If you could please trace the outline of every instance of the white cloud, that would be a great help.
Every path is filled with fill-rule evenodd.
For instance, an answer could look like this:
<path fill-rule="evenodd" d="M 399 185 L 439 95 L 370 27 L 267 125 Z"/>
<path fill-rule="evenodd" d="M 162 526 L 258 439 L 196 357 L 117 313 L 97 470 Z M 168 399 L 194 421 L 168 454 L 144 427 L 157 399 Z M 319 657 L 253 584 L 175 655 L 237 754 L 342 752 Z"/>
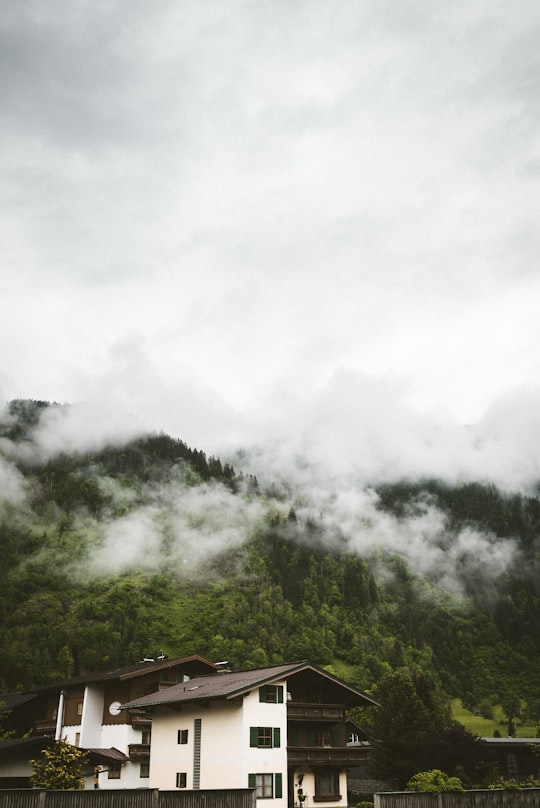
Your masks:
<path fill-rule="evenodd" d="M 333 5 L 321 1 L 265 4 L 123 1 L 108 4 L 30 1 L 6 7 L 0 26 L 4 125 L 1 136 L 3 271 L 0 283 L 0 382 L 3 398 L 30 397 L 85 405 L 39 436 L 46 450 L 124 438 L 134 428 L 164 429 L 208 451 L 280 440 L 335 468 L 355 469 L 363 478 L 414 475 L 483 476 L 522 486 L 538 477 L 536 443 L 523 437 L 533 434 L 534 413 L 518 403 L 523 389 L 534 400 L 538 394 L 538 205 L 538 39 L 540 12 L 535 0 L 441 4 L 426 2 Z"/>
<path fill-rule="evenodd" d="M 195 575 L 221 552 L 230 550 L 246 542 L 263 523 L 268 506 L 260 501 L 233 494 L 220 484 L 204 484 L 191 488 L 177 483 L 158 488 L 148 488 L 145 492 L 150 504 L 134 509 L 124 517 L 106 520 L 102 528 L 102 542 L 91 554 L 85 565 L 85 574 L 116 574 L 137 569 L 158 571 L 164 568 L 180 577 Z M 124 492 L 113 490 L 109 484 L 108 491 L 124 502 Z"/>
<path fill-rule="evenodd" d="M 19 506 L 25 502 L 26 490 L 25 482 L 23 477 L 14 466 L 0 455 L 0 505 L 7 504 Z M 0 453 L 2 450 L 2 442 L 0 439 Z"/>

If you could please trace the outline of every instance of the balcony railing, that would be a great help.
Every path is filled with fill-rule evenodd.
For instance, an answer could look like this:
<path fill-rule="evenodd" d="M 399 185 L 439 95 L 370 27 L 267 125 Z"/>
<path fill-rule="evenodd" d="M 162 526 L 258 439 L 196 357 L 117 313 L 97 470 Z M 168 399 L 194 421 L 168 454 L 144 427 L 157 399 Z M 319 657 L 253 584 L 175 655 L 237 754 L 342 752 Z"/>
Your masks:
<path fill-rule="evenodd" d="M 151 718 L 150 716 L 139 711 L 129 711 L 129 715 L 130 721 L 132 725 L 135 729 L 146 728 L 151 727 Z"/>
<path fill-rule="evenodd" d="M 293 702 L 287 703 L 287 716 L 288 720 L 297 720 L 330 721 L 334 722 L 343 720 L 345 716 L 343 707 L 339 705 L 323 704 L 308 704 Z"/>
<path fill-rule="evenodd" d="M 128 748 L 129 754 L 130 759 L 135 760 L 144 760 L 149 759 L 150 755 L 150 744 L 129 744 Z"/>
<path fill-rule="evenodd" d="M 318 765 L 355 766 L 367 762 L 368 758 L 368 751 L 366 748 L 352 747 L 294 747 L 288 746 L 287 751 L 288 765 L 303 765 L 307 764 Z"/>
<path fill-rule="evenodd" d="M 50 719 L 35 720 L 34 725 L 34 729 L 36 733 L 46 735 L 55 734 L 56 730 L 56 721 L 55 717 Z"/>

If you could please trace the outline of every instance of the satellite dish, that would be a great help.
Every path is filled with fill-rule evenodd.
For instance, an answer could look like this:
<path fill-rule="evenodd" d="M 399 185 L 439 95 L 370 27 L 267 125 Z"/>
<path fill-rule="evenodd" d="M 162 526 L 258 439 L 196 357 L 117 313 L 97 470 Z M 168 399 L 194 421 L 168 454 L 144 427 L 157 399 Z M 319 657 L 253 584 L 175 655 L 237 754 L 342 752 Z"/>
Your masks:
<path fill-rule="evenodd" d="M 113 701 L 109 706 L 109 711 L 110 715 L 115 716 L 119 715 L 121 711 L 121 703 L 118 701 Z"/>

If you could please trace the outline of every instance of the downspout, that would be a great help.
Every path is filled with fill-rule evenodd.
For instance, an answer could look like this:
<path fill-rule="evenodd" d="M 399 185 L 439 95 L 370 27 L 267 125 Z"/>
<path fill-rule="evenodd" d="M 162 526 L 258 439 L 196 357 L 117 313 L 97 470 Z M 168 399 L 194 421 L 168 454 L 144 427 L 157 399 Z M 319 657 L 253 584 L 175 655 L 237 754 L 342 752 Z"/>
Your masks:
<path fill-rule="evenodd" d="M 60 692 L 58 706 L 56 724 L 55 736 L 55 740 L 60 740 L 62 732 L 63 724 L 64 709 L 65 697 L 65 691 L 62 689 Z"/>

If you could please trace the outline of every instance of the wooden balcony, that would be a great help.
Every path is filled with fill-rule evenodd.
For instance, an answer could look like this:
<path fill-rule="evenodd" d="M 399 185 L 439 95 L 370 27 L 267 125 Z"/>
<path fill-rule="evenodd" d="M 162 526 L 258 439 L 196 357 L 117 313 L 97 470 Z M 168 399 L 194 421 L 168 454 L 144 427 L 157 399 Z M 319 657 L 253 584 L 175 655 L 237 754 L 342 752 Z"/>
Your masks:
<path fill-rule="evenodd" d="M 56 718 L 46 719 L 38 720 L 34 721 L 34 730 L 37 734 L 46 735 L 55 735 L 56 731 Z"/>
<path fill-rule="evenodd" d="M 289 702 L 287 705 L 287 719 L 293 721 L 324 721 L 333 722 L 345 720 L 345 714 L 344 709 L 341 705 L 321 704 L 307 704 L 295 702 Z"/>
<path fill-rule="evenodd" d="M 295 747 L 287 746 L 287 757 L 289 766 L 306 765 L 331 765 L 349 767 L 356 766 L 367 762 L 368 758 L 368 749 L 365 747 Z"/>
<path fill-rule="evenodd" d="M 132 760 L 148 760 L 150 756 L 150 744 L 129 744 L 128 749 L 129 758 Z"/>
<path fill-rule="evenodd" d="M 132 726 L 136 729 L 145 729 L 151 727 L 151 717 L 141 711 L 131 710 L 129 712 L 129 719 Z"/>

